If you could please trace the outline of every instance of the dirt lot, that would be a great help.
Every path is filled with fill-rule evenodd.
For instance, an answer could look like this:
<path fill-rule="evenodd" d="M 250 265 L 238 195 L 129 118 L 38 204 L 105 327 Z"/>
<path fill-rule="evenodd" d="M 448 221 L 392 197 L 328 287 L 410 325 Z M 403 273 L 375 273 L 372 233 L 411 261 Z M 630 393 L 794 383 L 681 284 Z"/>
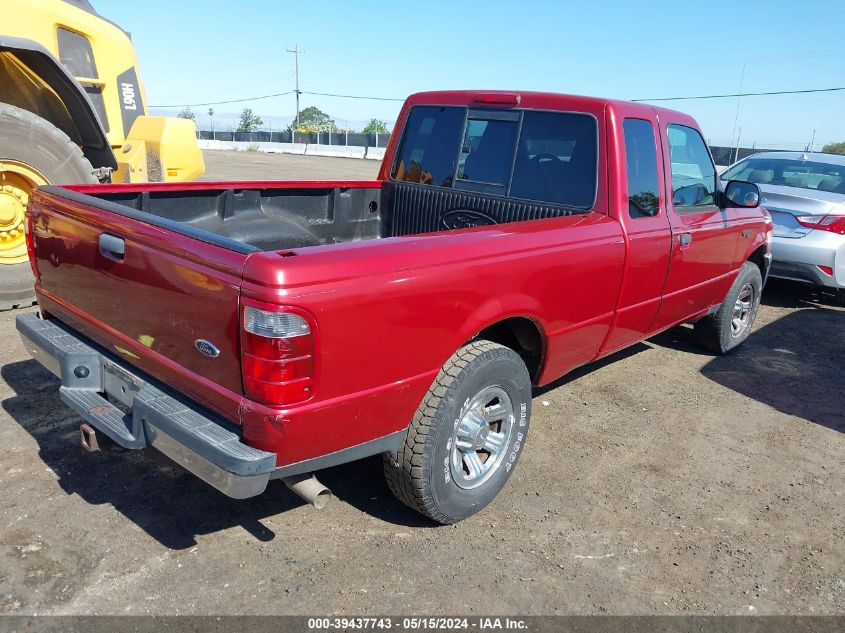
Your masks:
<path fill-rule="evenodd" d="M 813 614 L 845 612 L 845 379 L 845 312 L 799 286 L 770 284 L 752 337 L 734 355 L 715 359 L 693 346 L 688 330 L 681 327 L 581 371 L 536 394 L 528 449 L 504 493 L 480 515 L 453 527 L 435 527 L 394 500 L 383 482 L 379 458 L 324 471 L 319 475 L 337 496 L 323 512 L 304 505 L 276 481 L 260 498 L 235 502 L 151 454 L 83 453 L 78 446 L 78 420 L 59 401 L 56 380 L 25 354 L 14 331 L 14 314 L 0 314 L 0 491 L 0 613 L 297 613 L 462 613 Z M 376 163 L 242 153 L 209 155 L 209 177 L 370 177 Z"/>
<path fill-rule="evenodd" d="M 309 156 L 298 156 L 283 154 L 272 154 L 243 151 L 205 151 L 206 173 L 202 179 L 207 181 L 239 179 L 244 180 L 257 180 L 280 179 L 288 180 L 305 179 L 311 180 L 330 179 L 364 180 L 376 178 L 381 161 L 371 160 Z"/>

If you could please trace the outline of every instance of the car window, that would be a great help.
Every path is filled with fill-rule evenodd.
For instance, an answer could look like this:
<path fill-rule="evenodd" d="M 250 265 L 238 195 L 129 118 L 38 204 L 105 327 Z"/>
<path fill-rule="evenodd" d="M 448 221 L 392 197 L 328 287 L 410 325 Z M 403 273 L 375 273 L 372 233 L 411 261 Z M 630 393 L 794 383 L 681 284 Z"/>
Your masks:
<path fill-rule="evenodd" d="M 591 208 L 595 202 L 597 175 L 597 124 L 593 117 L 577 113 L 543 112 L 526 110 L 523 114 L 522 127 L 514 164 L 514 170 L 509 192 L 514 197 L 581 208 Z"/>
<path fill-rule="evenodd" d="M 659 208 L 658 167 L 653 127 L 650 121 L 639 119 L 624 119 L 623 124 L 626 153 L 629 212 L 630 217 L 634 218 L 649 217 L 657 215 Z"/>
<path fill-rule="evenodd" d="M 507 195 L 526 200 L 589 209 L 595 203 L 598 165 L 598 131 L 596 119 L 588 114 L 555 112 L 431 106 L 415 106 L 410 111 L 391 176 L 394 180 L 466 190 L 495 195 Z"/>
<path fill-rule="evenodd" d="M 91 44 L 87 38 L 79 34 L 64 28 L 57 28 L 57 35 L 60 60 L 63 66 L 75 77 L 92 78 L 98 77 Z"/>
<path fill-rule="evenodd" d="M 764 185 L 768 184 L 845 194 L 845 165 L 838 165 L 815 160 L 792 159 L 764 157 L 759 158 L 751 157 L 738 163 L 722 174 L 722 180 L 741 180 Z"/>
<path fill-rule="evenodd" d="M 466 109 L 432 106 L 418 106 L 411 109 L 408 117 L 402 142 L 392 175 L 395 180 L 446 187 L 451 187 L 456 165 L 458 145 L 464 122 Z"/>
<path fill-rule="evenodd" d="M 474 118 L 468 118 L 458 165 L 457 178 L 462 180 L 506 186 L 510 177 L 514 147 L 518 130 L 518 120 L 493 120 Z"/>
<path fill-rule="evenodd" d="M 691 210 L 715 205 L 716 172 L 705 142 L 696 129 L 671 123 L 668 128 L 668 137 L 670 153 L 673 206 L 679 210 Z"/>

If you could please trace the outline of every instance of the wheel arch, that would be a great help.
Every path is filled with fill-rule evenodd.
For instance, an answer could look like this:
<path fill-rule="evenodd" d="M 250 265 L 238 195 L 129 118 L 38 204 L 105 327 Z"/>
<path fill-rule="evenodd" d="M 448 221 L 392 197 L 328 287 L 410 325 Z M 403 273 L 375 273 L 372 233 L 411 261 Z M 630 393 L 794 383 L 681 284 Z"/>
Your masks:
<path fill-rule="evenodd" d="M 766 274 L 766 262 L 765 257 L 767 250 L 766 244 L 764 244 L 759 246 L 749 254 L 746 260 L 757 265 L 760 270 L 761 275 L 765 280 Z"/>
<path fill-rule="evenodd" d="M 55 58 L 44 46 L 32 40 L 0 35 L 0 81 L 11 88 L 5 90 L 1 101 L 31 112 L 43 118 L 62 131 L 81 147 L 84 155 L 95 168 L 105 167 L 117 169 L 117 162 L 102 125 L 82 86 Z M 22 84 L 32 84 L 33 75 L 48 88 L 40 92 L 13 88 Z"/>
<path fill-rule="evenodd" d="M 537 384 L 541 373 L 546 353 L 546 337 L 542 325 L 534 318 L 523 315 L 516 315 L 502 318 L 483 327 L 474 335 L 467 340 L 464 344 L 477 340 L 488 340 L 510 348 L 520 356 L 525 363 L 533 384 Z"/>

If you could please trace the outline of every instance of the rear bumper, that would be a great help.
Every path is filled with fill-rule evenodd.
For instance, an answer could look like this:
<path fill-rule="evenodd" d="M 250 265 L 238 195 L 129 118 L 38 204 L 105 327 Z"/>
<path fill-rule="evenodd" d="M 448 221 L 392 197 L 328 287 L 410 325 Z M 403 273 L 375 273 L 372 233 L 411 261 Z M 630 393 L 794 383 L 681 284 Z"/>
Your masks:
<path fill-rule="evenodd" d="M 61 379 L 60 398 L 88 423 L 120 445 L 130 449 L 155 448 L 198 477 L 232 498 L 246 498 L 262 493 L 276 469 L 276 454 L 255 449 L 243 443 L 238 428 L 140 376 L 128 366 L 91 346 L 74 332 L 57 321 L 40 319 L 36 314 L 30 313 L 17 316 L 17 328 L 27 349 L 34 358 Z"/>
<path fill-rule="evenodd" d="M 772 246 L 773 261 L 771 275 L 775 277 L 796 280 L 834 288 L 845 288 L 845 236 L 830 232 L 815 230 L 800 238 L 775 237 Z M 820 270 L 818 266 L 830 267 L 834 275 L 829 275 Z"/>

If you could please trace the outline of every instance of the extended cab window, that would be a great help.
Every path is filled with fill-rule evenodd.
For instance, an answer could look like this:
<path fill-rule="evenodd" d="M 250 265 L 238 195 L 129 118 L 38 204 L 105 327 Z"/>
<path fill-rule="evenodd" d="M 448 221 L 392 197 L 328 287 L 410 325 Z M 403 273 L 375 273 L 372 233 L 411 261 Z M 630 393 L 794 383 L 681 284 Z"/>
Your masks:
<path fill-rule="evenodd" d="M 668 139 L 670 151 L 673 206 L 678 210 L 692 210 L 715 205 L 716 171 L 705 143 L 698 131 L 686 126 L 673 124 L 668 126 Z"/>
<path fill-rule="evenodd" d="M 418 106 L 411 110 L 406 124 L 402 142 L 392 176 L 396 180 L 451 188 L 457 159 L 458 140 L 463 129 L 465 114 L 465 109 L 431 106 Z"/>
<path fill-rule="evenodd" d="M 629 202 L 629 215 L 633 218 L 649 217 L 657 215 L 659 207 L 658 169 L 654 132 L 651 122 L 640 119 L 624 119 L 623 124 L 626 153 L 628 198 Z"/>

